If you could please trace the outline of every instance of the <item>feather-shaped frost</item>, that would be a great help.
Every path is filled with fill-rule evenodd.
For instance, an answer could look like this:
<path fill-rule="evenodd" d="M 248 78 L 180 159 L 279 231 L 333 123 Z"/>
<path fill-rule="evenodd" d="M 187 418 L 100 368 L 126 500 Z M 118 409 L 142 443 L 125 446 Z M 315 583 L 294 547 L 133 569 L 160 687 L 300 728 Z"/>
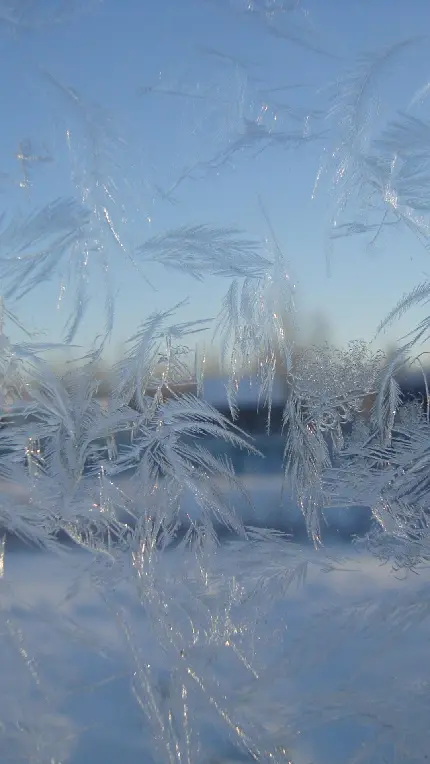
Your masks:
<path fill-rule="evenodd" d="M 429 303 L 430 293 L 430 284 L 426 282 L 419 284 L 410 292 L 404 295 L 378 326 L 378 333 L 385 330 L 392 325 L 393 322 L 399 319 L 409 310 L 417 305 Z M 428 326 L 428 319 L 425 317 L 415 331 L 411 331 L 409 336 L 413 336 L 405 346 L 405 350 L 411 350 L 414 343 L 417 339 L 421 338 Z"/>
<path fill-rule="evenodd" d="M 133 254 L 133 246 L 130 242 L 125 224 L 128 218 L 120 192 L 127 193 L 130 184 L 124 171 L 125 158 L 123 152 L 125 141 L 115 126 L 112 115 L 100 106 L 87 100 L 73 87 L 63 84 L 47 71 L 41 74 L 56 94 L 61 97 L 66 108 L 66 148 L 70 156 L 72 181 L 78 195 L 87 212 L 86 226 L 80 232 L 80 253 L 70 265 L 69 276 L 75 290 L 75 304 L 68 322 L 66 340 L 72 342 L 86 312 L 91 289 L 90 268 L 94 268 L 103 282 L 106 296 L 105 305 L 105 340 L 111 332 L 114 312 L 114 292 L 110 277 L 110 264 L 113 256 L 119 256 L 138 270 Z"/>
<path fill-rule="evenodd" d="M 158 514 L 164 505 L 170 505 L 173 519 L 196 526 L 201 525 L 210 535 L 212 523 L 224 525 L 243 534 L 242 524 L 228 500 L 228 491 L 234 486 L 243 494 L 243 490 L 237 481 L 229 461 L 214 457 L 205 446 L 205 438 L 221 440 L 235 447 L 257 453 L 249 439 L 214 408 L 196 396 L 182 394 L 163 403 L 156 407 L 150 418 L 145 414 L 134 428 L 133 445 L 120 454 L 115 470 L 120 472 L 135 469 L 132 485 L 138 493 L 145 485 L 149 490 L 145 510 Z M 187 495 L 192 501 L 191 515 L 185 510 L 180 514 L 181 503 L 187 500 Z"/>
<path fill-rule="evenodd" d="M 372 233 L 370 243 L 374 244 L 386 227 L 397 221 L 406 226 L 425 244 L 429 231 L 419 216 L 419 175 L 423 176 L 423 169 L 413 168 L 414 162 L 405 163 L 399 160 L 401 153 L 391 150 L 395 142 L 405 143 L 405 135 L 388 124 L 387 135 L 375 136 L 374 125 L 375 106 L 378 98 L 378 88 L 382 75 L 406 52 L 422 44 L 423 38 L 413 38 L 404 40 L 384 48 L 376 54 L 361 57 L 353 68 L 335 84 L 330 116 L 338 121 L 335 131 L 338 137 L 335 147 L 330 150 L 330 156 L 334 160 L 333 187 L 337 189 L 335 209 L 332 220 L 331 237 L 338 238 L 338 227 L 343 234 Z M 347 224 L 342 222 L 342 217 L 349 210 L 360 217 Z M 320 180 L 323 170 L 321 165 L 317 175 L 316 187 Z M 425 180 L 422 185 L 422 196 L 426 196 Z"/>
<path fill-rule="evenodd" d="M 267 407 L 269 429 L 273 386 L 276 373 L 288 375 L 291 371 L 292 353 L 294 342 L 294 288 L 282 252 L 276 247 L 275 257 L 272 263 L 259 278 L 247 277 L 240 283 L 237 279 L 233 281 L 223 301 L 222 309 L 218 319 L 215 334 L 221 338 L 221 359 L 229 371 L 229 382 L 227 392 L 230 409 L 234 417 L 236 411 L 236 396 L 241 373 L 251 373 L 256 369 L 256 381 L 258 389 L 258 400 Z"/>
<path fill-rule="evenodd" d="M 375 424 L 383 445 L 390 445 L 392 432 L 398 410 L 402 400 L 402 393 L 399 383 L 395 378 L 395 374 L 403 367 L 405 362 L 404 358 L 405 354 L 403 348 L 385 365 L 376 384 L 376 388 L 377 392 L 371 414 L 371 417 Z"/>
<path fill-rule="evenodd" d="M 132 400 L 142 414 L 152 409 L 147 395 L 155 390 L 154 400 L 156 404 L 164 392 L 168 391 L 170 386 L 190 381 L 192 377 L 192 369 L 188 363 L 192 351 L 178 341 L 206 330 L 210 319 L 174 324 L 170 323 L 175 313 L 184 303 L 180 303 L 168 311 L 151 314 L 139 330 L 128 342 L 128 347 L 125 359 L 115 367 L 115 397 L 129 405 Z"/>
<path fill-rule="evenodd" d="M 185 226 L 148 240 L 139 248 L 138 253 L 142 259 L 157 262 L 167 267 L 183 271 L 200 280 L 207 274 L 229 277 L 253 275 L 257 276 L 263 273 L 269 262 L 259 251 L 260 247 L 257 242 L 245 238 L 238 230 L 231 228 L 217 228 L 207 225 L 198 225 L 193 227 Z"/>

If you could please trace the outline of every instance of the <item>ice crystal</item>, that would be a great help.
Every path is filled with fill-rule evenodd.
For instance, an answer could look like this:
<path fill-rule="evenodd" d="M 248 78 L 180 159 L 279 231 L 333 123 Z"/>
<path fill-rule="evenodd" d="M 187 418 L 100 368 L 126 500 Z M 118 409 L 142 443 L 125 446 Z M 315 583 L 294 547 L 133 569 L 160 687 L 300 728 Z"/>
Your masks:
<path fill-rule="evenodd" d="M 305 102 L 300 83 L 281 84 L 247 56 L 218 49 L 207 36 L 197 47 L 202 84 L 177 75 L 173 85 L 163 74 L 134 90 L 149 115 L 158 114 L 152 129 L 163 135 L 171 119 L 195 140 L 205 123 L 209 145 L 170 182 L 144 180 L 152 199 L 137 199 L 141 166 L 112 113 L 48 70 L 37 72 L 44 96 L 61 105 L 61 139 L 53 153 L 37 140 L 18 140 L 19 179 L 14 190 L 28 194 L 25 203 L 6 205 L 0 219 L 0 648 L 13 667 L 13 683 L 2 678 L 8 707 L 0 700 L 0 748 L 5 761 L 77 762 L 75 740 L 93 726 L 86 720 L 77 731 L 66 717 L 77 696 L 125 678 L 137 743 L 129 760 L 193 764 L 222 761 L 295 762 L 302 738 L 320 734 L 322 724 L 335 738 L 353 716 L 360 731 L 345 744 L 345 761 L 423 761 L 428 751 L 428 676 L 397 673 L 404 629 L 425 642 L 428 614 L 426 591 L 409 592 L 375 603 L 370 596 L 319 607 L 323 577 L 350 571 L 344 558 L 323 547 L 327 511 L 337 511 L 340 526 L 353 508 L 368 508 L 370 532 L 347 551 L 357 567 L 368 553 L 400 575 L 423 570 L 429 559 L 429 390 L 420 343 L 428 340 L 430 317 L 424 316 L 390 358 L 359 341 L 339 350 L 329 344 L 300 348 L 293 268 L 257 190 L 260 234 L 249 234 L 231 218 L 218 223 L 207 202 L 194 198 L 192 216 L 181 196 L 184 186 L 229 180 L 246 165 L 301 152 L 312 156 L 326 144 L 316 186 L 331 161 L 335 207 L 328 236 L 340 240 L 361 234 L 374 243 L 387 231 L 406 229 L 428 248 L 429 121 L 413 111 L 424 105 L 429 83 L 413 88 L 396 114 L 386 118 L 377 107 L 381 81 L 395 61 L 421 45 L 421 39 L 406 39 L 344 66 L 323 107 Z M 318 61 L 340 62 L 318 35 L 301 3 L 275 0 L 226 1 L 206 4 L 267 44 L 293 45 Z M 76 566 L 76 576 L 52 607 L 40 600 L 41 584 L 21 610 L 9 576 L 17 540 L 42 551 L 49 566 L 57 555 L 59 577 Z M 31 33 L 51 34 L 83 4 L 0 2 L 0 29 L 13 29 L 17 46 Z M 117 283 L 129 265 L 145 316 L 138 318 L 104 395 L 100 363 L 118 322 Z M 41 308 L 48 282 L 73 299 L 62 325 L 63 343 L 44 342 L 32 320 L 20 318 L 30 295 Z M 189 303 L 176 293 L 176 275 L 198 285 L 225 282 L 221 310 L 216 318 L 182 316 Z M 226 377 L 227 410 L 220 411 L 205 400 L 206 351 L 194 345 L 203 332 L 215 340 Z M 237 451 L 259 460 L 275 428 L 282 445 L 278 470 L 255 493 L 252 474 L 235 469 Z M 254 440 L 241 421 L 240 382 L 250 376 L 265 418 L 266 441 Z M 57 655 L 54 668 L 48 661 L 55 633 L 91 650 L 91 669 L 73 665 L 83 684 L 67 674 L 71 656 Z M 37 197 L 41 165 L 57 164 L 60 151 L 66 155 L 65 193 Z M 313 544 L 296 545 L 270 524 L 268 505 L 274 492 L 279 506 L 278 522 L 284 529 L 297 511 Z M 415 306 L 428 307 L 430 288 L 427 279 L 402 298 L 379 326 L 380 333 Z M 150 285 L 147 270 L 161 269 L 175 306 L 147 309 L 145 289 L 162 298 Z M 83 622 L 90 607 L 85 597 L 95 597 L 117 629 L 110 645 L 106 623 L 87 632 Z M 405 400 L 401 374 L 415 364 L 422 371 L 423 400 Z M 360 632 L 359 667 L 350 683 L 338 682 L 337 661 L 352 661 L 353 636 Z M 50 361 L 53 350 L 70 351 L 85 326 L 87 345 L 60 370 Z M 315 678 L 327 658 L 336 690 L 315 691 Z M 134 222 L 153 224 L 141 211 L 152 204 L 158 215 L 157 227 L 136 233 Z M 119 658 L 122 669 L 92 680 L 86 674 Z M 94 297 L 103 305 L 103 324 L 92 330 L 89 317 Z M 263 508 L 260 528 L 246 522 L 246 510 L 256 510 L 254 492 Z M 297 633 L 293 610 L 299 600 L 310 627 Z M 318 593 L 308 611 L 293 588 Z M 169 134 L 162 161 L 171 173 L 169 149 L 176 141 Z M 30 647 L 34 630 L 47 628 L 37 650 Z M 274 387 L 283 389 L 282 412 L 275 411 Z M 117 759 L 126 759 L 124 732 Z M 32 576 L 21 561 L 27 585 Z"/>

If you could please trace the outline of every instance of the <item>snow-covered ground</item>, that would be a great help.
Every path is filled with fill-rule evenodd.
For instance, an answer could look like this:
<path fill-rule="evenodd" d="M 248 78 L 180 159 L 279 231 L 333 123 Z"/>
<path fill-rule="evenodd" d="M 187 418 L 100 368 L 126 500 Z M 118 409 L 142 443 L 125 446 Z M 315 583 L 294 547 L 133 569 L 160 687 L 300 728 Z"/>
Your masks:
<path fill-rule="evenodd" d="M 273 622 L 267 625 L 268 651 L 277 645 L 267 679 L 258 698 L 249 697 L 246 701 L 267 710 L 267 724 L 271 722 L 271 704 L 281 698 L 286 718 L 303 720 L 287 759 L 300 764 L 344 764 L 348 762 L 424 762 L 430 747 L 430 730 L 428 726 L 428 692 L 430 686 L 428 596 L 430 573 L 426 569 L 401 581 L 389 569 L 350 545 L 335 545 L 318 552 L 285 541 L 283 554 L 296 564 L 308 560 L 307 578 L 298 586 L 291 586 L 278 603 Z M 29 762 L 56 764 L 153 764 L 146 747 L 147 731 L 130 686 L 136 667 L 115 617 L 123 608 L 145 661 L 163 671 L 163 654 L 156 655 L 147 634 L 144 615 L 134 596 L 130 579 L 111 591 L 110 605 L 104 600 L 90 576 L 90 562 L 88 554 L 67 549 L 60 557 L 26 550 L 12 542 L 5 554 L 4 576 L 0 581 L 0 664 L 1 668 L 0 733 L 2 764 Z M 247 761 L 214 734 L 202 762 Z M 236 563 L 244 548 L 229 542 L 217 551 L 219 569 L 228 570 L 232 560 Z M 177 551 L 165 557 L 171 575 L 182 562 Z M 249 585 L 257 569 L 250 556 L 248 572 L 243 568 L 244 579 Z M 407 607 L 406 620 L 401 606 Z"/>

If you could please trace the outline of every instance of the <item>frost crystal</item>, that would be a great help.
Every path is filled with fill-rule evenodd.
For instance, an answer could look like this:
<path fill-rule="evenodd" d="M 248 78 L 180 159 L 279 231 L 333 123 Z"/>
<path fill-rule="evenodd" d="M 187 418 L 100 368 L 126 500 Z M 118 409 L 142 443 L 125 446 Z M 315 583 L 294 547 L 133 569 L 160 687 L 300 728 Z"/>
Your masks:
<path fill-rule="evenodd" d="M 198 764 L 228 762 L 423 762 L 429 751 L 428 598 L 424 575 L 430 559 L 430 399 L 423 343 L 429 340 L 430 316 L 424 315 L 389 357 L 366 342 L 302 346 L 293 263 L 307 254 L 282 247 L 275 201 L 285 193 L 283 212 L 294 231 L 295 197 L 317 167 L 312 198 L 330 174 L 328 193 L 334 197 L 326 253 L 359 237 L 374 249 L 394 233 L 427 250 L 429 245 L 430 125 L 426 110 L 429 82 L 399 82 L 392 97 L 389 76 L 408 57 L 427 54 L 419 35 L 345 62 L 318 28 L 316 12 L 290 0 L 222 0 L 114 8 L 115 3 L 0 0 L 0 40 L 15 98 L 7 102 L 2 151 L 0 237 L 0 647 L 1 662 L 0 747 L 2 763 L 77 764 L 86 761 Z M 426 276 L 379 323 L 378 338 L 413 308 L 428 308 L 430 283 Z M 219 371 L 224 374 L 226 406 L 212 406 L 206 395 L 212 348 L 219 354 Z M 264 432 L 248 431 L 240 389 L 249 380 Z M 421 374 L 422 397 L 408 400 L 401 382 L 413 367 Z M 50 54 L 67 46 L 65 27 L 74 44 L 65 80 Z M 104 364 L 128 321 L 131 335 L 107 375 Z M 280 77 L 294 52 L 304 81 Z M 34 113 L 33 138 L 18 135 L 24 115 Z M 369 521 L 365 532 L 345 532 L 363 512 Z M 219 315 L 200 308 L 220 289 Z M 103 104 L 116 92 L 121 120 Z M 87 72 L 103 71 L 93 98 Z M 163 54 L 165 21 L 176 30 Z M 33 44 L 47 66 L 36 71 Z M 335 525 L 338 544 L 324 543 Z M 183 297 L 185 282 L 196 299 Z M 51 327 L 45 339 L 38 324 Z"/>

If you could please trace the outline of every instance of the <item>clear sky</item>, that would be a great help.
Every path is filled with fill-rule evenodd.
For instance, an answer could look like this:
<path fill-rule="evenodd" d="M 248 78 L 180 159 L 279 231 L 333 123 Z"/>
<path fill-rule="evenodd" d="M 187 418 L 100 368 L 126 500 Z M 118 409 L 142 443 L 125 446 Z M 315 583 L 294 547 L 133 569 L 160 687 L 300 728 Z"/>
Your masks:
<path fill-rule="evenodd" d="M 108 238 L 103 241 L 114 291 L 118 291 L 112 354 L 152 310 L 167 308 L 189 296 L 181 320 L 215 316 L 229 284 L 227 279 L 207 278 L 202 282 L 138 259 L 137 247 L 149 237 L 179 225 L 209 224 L 240 227 L 250 236 L 264 239 L 269 233 L 261 208 L 262 200 L 296 283 L 299 323 L 307 334 L 326 321 L 336 343 L 358 338 L 368 339 L 399 297 L 429 274 L 429 254 L 410 232 L 390 228 L 369 248 L 369 236 L 336 240 L 327 265 L 327 235 L 338 192 L 333 183 L 334 163 L 321 178 L 316 195 L 312 193 L 318 169 L 337 144 L 339 116 L 329 116 L 329 97 L 338 78 L 344 77 L 360 53 L 370 53 L 430 29 L 430 4 L 425 0 L 302 0 L 99 0 L 64 3 L 52 0 L 0 0 L 0 205 L 7 214 L 28 213 L 52 199 L 77 193 L 76 184 L 103 177 L 113 194 L 108 204 L 124 249 Z M 430 45 L 421 41 L 404 51 L 378 79 L 371 93 L 375 127 L 407 107 L 413 93 L 430 82 Z M 41 285 L 16 304 L 8 303 L 27 326 L 44 329 L 48 340 L 59 341 L 70 307 L 69 297 L 73 290 L 57 268 L 47 284 Z M 88 268 L 90 306 L 75 341 L 85 346 L 103 326 L 104 282 L 97 268 Z M 283 134 L 321 134 L 318 140 L 287 148 L 284 140 L 260 153 L 260 144 L 234 152 L 247 124 Z M 381 342 L 393 340 L 421 317 L 415 310 Z M 427 120 L 430 100 L 420 99 L 413 113 Z M 281 15 L 281 6 L 295 9 Z"/>

